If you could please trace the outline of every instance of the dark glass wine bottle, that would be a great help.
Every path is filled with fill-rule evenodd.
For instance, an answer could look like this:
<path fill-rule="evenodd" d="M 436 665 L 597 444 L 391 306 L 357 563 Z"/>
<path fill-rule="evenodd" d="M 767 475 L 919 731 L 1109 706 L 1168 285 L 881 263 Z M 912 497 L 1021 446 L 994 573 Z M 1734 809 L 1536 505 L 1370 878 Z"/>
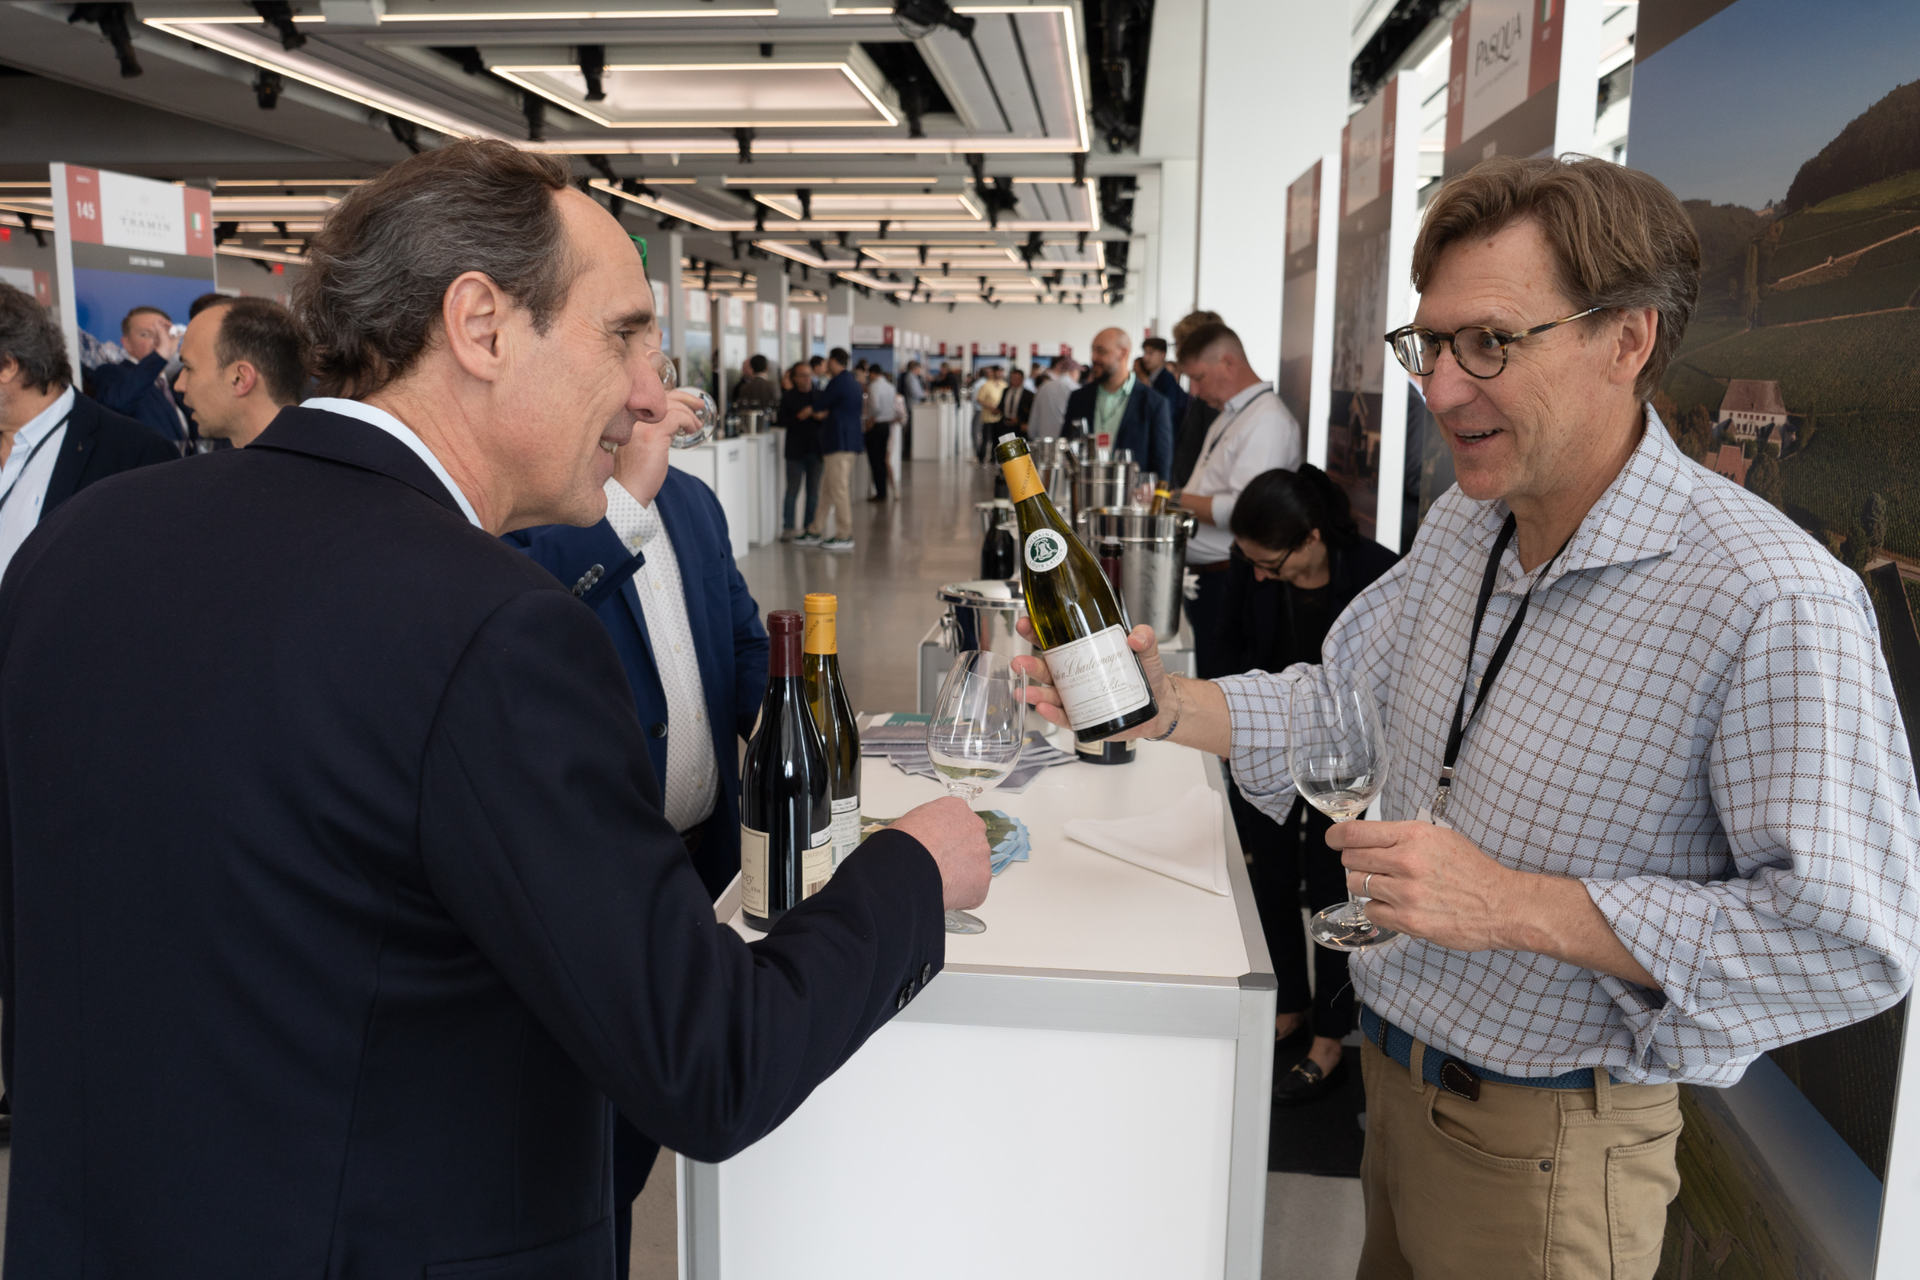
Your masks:
<path fill-rule="evenodd" d="M 1006 478 L 1019 522 L 1022 585 L 1030 620 L 1077 741 L 1094 742 L 1154 720 L 1159 712 L 1138 657 L 1126 644 L 1129 627 L 1119 602 L 1097 561 L 1062 518 L 1045 491 L 1025 443 L 1013 435 L 1003 435 L 996 448 L 996 457 Z"/>
<path fill-rule="evenodd" d="M 860 842 L 860 786 L 861 752 L 859 733 L 839 666 L 837 652 L 837 596 L 825 593 L 811 593 L 804 596 L 805 626 L 803 665 L 806 694 L 812 715 L 821 734 L 829 776 L 832 819 L 833 867 L 837 868 Z"/>
<path fill-rule="evenodd" d="M 831 875 L 833 844 L 829 771 L 821 735 L 807 701 L 802 666 L 802 616 L 784 609 L 768 614 L 767 625 L 771 642 L 768 686 L 757 726 L 746 750 L 741 793 L 741 881 L 743 914 L 750 925 L 764 932 L 792 908 L 822 887 Z"/>

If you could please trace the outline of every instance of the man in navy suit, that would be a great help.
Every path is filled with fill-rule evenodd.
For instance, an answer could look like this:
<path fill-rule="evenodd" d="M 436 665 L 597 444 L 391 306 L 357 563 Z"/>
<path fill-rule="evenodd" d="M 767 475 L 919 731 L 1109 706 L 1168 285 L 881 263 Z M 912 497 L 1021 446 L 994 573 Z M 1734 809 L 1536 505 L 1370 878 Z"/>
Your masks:
<path fill-rule="evenodd" d="M 724 513 L 712 490 L 668 464 L 669 443 L 680 421 L 671 413 L 656 423 L 637 423 L 633 439 L 615 451 L 614 475 L 605 484 L 609 516 L 589 528 L 553 524 L 509 534 L 506 540 L 526 550 L 563 583 L 588 583 L 596 613 L 614 641 L 633 694 L 664 800 L 664 815 L 680 833 L 709 894 L 717 899 L 740 870 L 738 740 L 750 736 L 768 682 L 769 642 L 755 603 L 733 559 Z M 659 1145 L 619 1115 L 614 1134 L 615 1255 L 620 1277 L 628 1274 L 633 1206 L 658 1155 Z"/>
<path fill-rule="evenodd" d="M 10 1280 L 90 1274 L 159 1280 L 468 1275 L 514 1280 L 613 1274 L 612 1108 L 678 1151 L 723 1160 L 768 1133 L 935 975 L 945 959 L 942 909 L 981 902 L 990 880 L 983 823 L 954 798 L 921 807 L 869 840 L 755 944 L 721 923 L 669 820 L 618 652 L 589 607 L 498 535 L 539 524 L 599 522 L 616 449 L 667 412 L 651 291 L 635 244 L 555 159 L 495 141 L 457 141 L 408 159 L 339 202 L 316 240 L 296 296 L 322 398 L 285 410 L 252 445 L 110 478 L 75 496 L 30 535 L 0 585 L 0 1054 L 15 1106 L 5 1271 Z M 222 659 L 154 672 L 150 655 L 199 652 L 215 636 Z"/>
<path fill-rule="evenodd" d="M 171 316 L 156 307 L 135 307 L 122 321 L 122 347 L 131 358 L 129 362 L 98 366 L 90 374 L 96 398 L 105 408 L 139 421 L 183 453 L 188 440 L 188 427 L 177 401 L 167 384 L 166 369 L 178 350 L 179 338 L 173 334 Z"/>
<path fill-rule="evenodd" d="M 1113 450 L 1128 449 L 1141 469 L 1165 478 L 1172 464 L 1173 430 L 1171 414 L 1166 400 L 1134 375 L 1130 362 L 1130 340 L 1124 330 L 1111 328 L 1101 331 L 1093 340 L 1089 380 L 1068 398 L 1065 433 L 1070 437 L 1078 433 L 1075 423 L 1084 423 L 1088 435 L 1108 435 Z"/>

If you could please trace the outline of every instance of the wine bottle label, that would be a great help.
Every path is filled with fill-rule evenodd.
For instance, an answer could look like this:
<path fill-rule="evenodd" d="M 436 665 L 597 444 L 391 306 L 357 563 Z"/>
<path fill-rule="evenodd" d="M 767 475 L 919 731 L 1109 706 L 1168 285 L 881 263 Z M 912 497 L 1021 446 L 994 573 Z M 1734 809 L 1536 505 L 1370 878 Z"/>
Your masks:
<path fill-rule="evenodd" d="M 1008 486 L 1010 500 L 1015 504 L 1045 492 L 1036 468 L 1031 456 L 1018 456 L 1003 464 L 1002 470 Z"/>
<path fill-rule="evenodd" d="M 1075 730 L 1116 719 L 1147 704 L 1151 696 L 1134 653 L 1127 645 L 1125 629 L 1117 625 L 1044 652 L 1048 668 L 1070 723 Z"/>
<path fill-rule="evenodd" d="M 831 827 L 812 834 L 813 846 L 805 851 L 802 858 L 802 899 L 811 897 L 825 887 L 833 872 L 834 866 L 834 833 Z"/>
<path fill-rule="evenodd" d="M 832 864 L 835 869 L 853 852 L 860 840 L 860 807 L 859 796 L 832 800 L 832 841 L 833 847 Z"/>
<path fill-rule="evenodd" d="M 742 908 L 745 913 L 762 918 L 768 915 L 769 839 L 767 833 L 755 830 L 743 824 L 741 828 L 741 862 Z"/>
<path fill-rule="evenodd" d="M 1046 572 L 1063 562 L 1067 552 L 1067 542 L 1063 535 L 1049 527 L 1040 527 L 1029 534 L 1024 544 L 1024 556 L 1027 567 L 1034 572 Z"/>

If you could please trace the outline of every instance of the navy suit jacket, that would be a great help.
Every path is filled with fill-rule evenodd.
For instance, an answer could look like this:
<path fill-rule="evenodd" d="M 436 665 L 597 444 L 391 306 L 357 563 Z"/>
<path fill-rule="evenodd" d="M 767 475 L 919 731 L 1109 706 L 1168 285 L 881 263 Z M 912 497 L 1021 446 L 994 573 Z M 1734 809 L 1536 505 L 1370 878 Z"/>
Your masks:
<path fill-rule="evenodd" d="M 1191 394 L 1180 386 L 1179 380 L 1172 370 L 1163 366 L 1152 382 L 1152 388 L 1168 402 L 1171 420 L 1176 428 L 1185 415 L 1186 409 L 1192 398 Z"/>
<path fill-rule="evenodd" d="M 865 448 L 861 419 L 864 399 L 864 392 L 851 370 L 844 370 L 829 380 L 816 399 L 815 411 L 825 411 L 827 416 L 820 429 L 819 446 L 822 453 L 841 452 L 863 452 Z"/>
<path fill-rule="evenodd" d="M 1143 469 L 1162 477 L 1170 475 L 1173 446 L 1173 425 L 1167 401 L 1136 377 L 1132 391 L 1124 407 L 1111 443 L 1114 449 L 1130 449 L 1135 462 Z M 1099 383 L 1089 382 L 1070 395 L 1066 411 L 1067 423 L 1083 418 L 1092 432 Z"/>
<path fill-rule="evenodd" d="M 119 472 L 180 458 L 179 449 L 139 422 L 106 409 L 78 391 L 41 508 L 40 521 L 83 488 Z"/>
<path fill-rule="evenodd" d="M 717 898 L 739 871 L 738 739 L 750 736 L 768 682 L 769 642 L 756 605 L 733 559 L 726 521 L 717 497 L 701 482 L 671 467 L 655 502 L 678 562 L 707 712 L 707 727 L 672 725 L 647 623 L 631 573 L 645 558 L 630 555 L 606 519 L 591 527 L 547 525 L 506 535 L 508 542 L 523 549 L 564 584 L 575 584 L 597 564 L 623 581 L 594 603 L 594 610 L 611 637 L 627 677 L 652 760 L 656 781 L 664 793 L 668 739 L 671 732 L 711 732 L 720 777 L 714 812 L 703 825 L 693 861 L 710 894 Z"/>
<path fill-rule="evenodd" d="M 463 520 L 451 495 L 408 447 L 366 422 L 290 407 L 250 446 L 114 476 L 69 500 L 27 538 L 0 585 L 0 1047 L 14 1112 L 5 1272 L 10 1280 L 97 1275 L 163 1280 L 465 1276 L 520 1280 L 613 1275 L 611 1102 L 649 1136 L 705 1162 L 735 1154 L 781 1122 L 942 964 L 944 939 L 939 868 L 910 835 L 878 833 L 758 944 L 722 925 L 660 806 L 646 738 L 607 628 L 537 563 Z M 153 675 L 149 654 L 199 652 L 217 640 L 219 657 Z"/>
<path fill-rule="evenodd" d="M 181 416 L 158 383 L 168 363 L 157 351 L 138 362 L 109 364 L 96 367 L 90 374 L 97 400 L 109 410 L 133 418 L 175 445 L 177 453 L 185 438 Z"/>

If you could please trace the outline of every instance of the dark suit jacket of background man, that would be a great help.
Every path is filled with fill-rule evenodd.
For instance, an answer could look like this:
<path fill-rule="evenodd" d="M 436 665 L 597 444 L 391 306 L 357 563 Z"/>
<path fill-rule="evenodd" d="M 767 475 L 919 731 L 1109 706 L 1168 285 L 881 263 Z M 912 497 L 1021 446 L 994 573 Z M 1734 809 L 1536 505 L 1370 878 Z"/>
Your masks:
<path fill-rule="evenodd" d="M 140 361 L 100 365 L 90 372 L 96 399 L 110 410 L 133 418 L 175 445 L 177 457 L 186 439 L 182 416 L 159 383 L 169 362 L 156 351 Z"/>
<path fill-rule="evenodd" d="M 1025 436 L 1034 401 L 1034 392 L 1024 383 L 1018 390 L 1009 389 L 1004 395 L 999 408 L 1003 426 L 1016 428 L 1020 435 Z"/>
<path fill-rule="evenodd" d="M 940 967 L 944 941 L 938 866 L 910 836 L 883 832 L 841 865 L 831 883 L 754 948 L 722 925 L 667 822 L 619 657 L 598 620 L 532 560 L 464 521 L 450 495 L 411 450 L 368 423 L 288 408 L 254 444 L 112 479 L 75 498 L 29 536 L 0 587 L 0 983 L 15 1117 L 5 1269 L 9 1280 L 96 1275 L 161 1280 L 420 1276 L 436 1265 L 487 1259 L 486 1280 L 611 1275 L 610 1100 L 672 1148 L 709 1162 L 737 1152 L 779 1123 Z M 154 680 L 147 654 L 219 653 Z"/>
<path fill-rule="evenodd" d="M 1136 377 L 1132 391 L 1124 407 L 1111 443 L 1114 449 L 1131 449 L 1133 460 L 1143 469 L 1163 478 L 1171 473 L 1173 446 L 1173 426 L 1169 408 L 1165 399 Z M 1067 424 L 1084 418 L 1090 435 L 1093 431 L 1099 383 L 1089 381 L 1069 397 L 1066 413 Z"/>
<path fill-rule="evenodd" d="M 44 522 L 58 507 L 82 489 L 119 472 L 180 458 L 179 449 L 138 421 L 108 410 L 84 394 L 77 393 L 41 509 L 40 521 Z"/>
<path fill-rule="evenodd" d="M 671 467 L 654 502 L 678 562 L 707 712 L 706 728 L 670 724 L 666 698 L 637 589 L 630 575 L 594 606 L 621 659 L 648 746 L 657 784 L 664 795 L 668 738 L 672 732 L 710 732 L 720 775 L 714 813 L 702 826 L 692 861 L 711 897 L 717 898 L 739 871 L 739 739 L 750 735 L 768 684 L 769 642 L 756 605 L 734 560 L 724 512 L 711 489 L 685 473 Z M 606 572 L 624 574 L 630 555 L 606 519 L 591 527 L 544 526 L 507 535 L 507 541 L 526 550 L 563 584 L 575 584 L 597 564 Z"/>

